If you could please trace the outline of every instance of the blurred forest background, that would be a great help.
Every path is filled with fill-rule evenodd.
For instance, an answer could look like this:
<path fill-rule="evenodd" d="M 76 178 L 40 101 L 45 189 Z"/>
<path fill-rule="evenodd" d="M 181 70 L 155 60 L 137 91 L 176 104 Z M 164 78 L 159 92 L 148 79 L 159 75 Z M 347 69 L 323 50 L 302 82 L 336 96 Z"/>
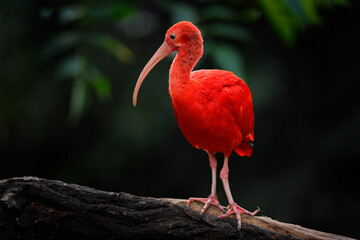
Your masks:
<path fill-rule="evenodd" d="M 80 184 L 111 191 L 122 191 L 144 196 L 181 198 L 206 197 L 210 194 L 211 174 L 206 153 L 193 148 L 182 135 L 173 116 L 171 102 L 168 93 L 168 73 L 174 54 L 166 58 L 154 68 L 145 81 L 139 94 L 137 108 L 132 107 L 132 94 L 137 78 L 145 64 L 163 41 L 166 30 L 173 24 L 182 20 L 190 20 L 202 30 L 204 41 L 204 55 L 195 68 L 216 68 L 230 70 L 245 80 L 252 91 L 255 115 L 255 149 L 252 158 L 242 158 L 233 154 L 230 159 L 230 182 L 235 201 L 251 211 L 260 206 L 263 214 L 279 220 L 329 232 L 355 237 L 360 237 L 358 216 L 360 199 L 358 182 L 360 151 L 360 104 L 359 84 L 360 74 L 359 1 L 343 0 L 237 0 L 154 1 L 92 0 L 0 0 L 0 178 L 30 175 Z M 217 193 L 222 204 L 227 204 L 220 180 Z M 217 154 L 220 167 L 223 155 Z"/>

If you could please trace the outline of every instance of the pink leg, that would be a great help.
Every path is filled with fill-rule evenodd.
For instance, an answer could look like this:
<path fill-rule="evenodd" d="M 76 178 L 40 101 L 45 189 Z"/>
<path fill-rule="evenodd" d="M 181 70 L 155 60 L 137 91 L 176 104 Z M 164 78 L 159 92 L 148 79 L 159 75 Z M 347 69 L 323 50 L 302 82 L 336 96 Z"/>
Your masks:
<path fill-rule="evenodd" d="M 224 218 L 230 216 L 231 214 L 235 214 L 237 219 L 238 227 L 238 229 L 241 229 L 241 217 L 240 213 L 244 213 L 253 216 L 260 210 L 258 209 L 253 212 L 250 212 L 242 208 L 236 204 L 233 200 L 233 198 L 230 189 L 228 178 L 229 169 L 228 166 L 228 159 L 229 158 L 225 157 L 223 167 L 220 173 L 220 177 L 223 183 L 224 188 L 226 195 L 228 199 L 229 205 L 228 207 L 229 209 L 225 214 L 220 216 L 219 219 Z"/>
<path fill-rule="evenodd" d="M 204 203 L 205 204 L 203 208 L 200 213 L 201 215 L 202 216 L 206 210 L 211 206 L 209 205 L 214 205 L 220 209 L 222 212 L 223 210 L 223 209 L 218 200 L 216 193 L 216 177 L 217 163 L 216 159 L 214 155 L 210 153 L 208 153 L 209 156 L 209 160 L 212 173 L 212 180 L 211 193 L 209 197 L 207 198 L 190 198 L 188 201 L 188 206 L 191 202 L 195 201 L 199 201 Z"/>

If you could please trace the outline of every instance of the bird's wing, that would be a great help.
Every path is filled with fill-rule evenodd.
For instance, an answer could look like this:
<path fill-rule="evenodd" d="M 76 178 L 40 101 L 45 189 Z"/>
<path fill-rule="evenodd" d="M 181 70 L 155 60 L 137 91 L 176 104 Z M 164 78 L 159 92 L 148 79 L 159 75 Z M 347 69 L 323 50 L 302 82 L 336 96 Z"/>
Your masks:
<path fill-rule="evenodd" d="M 222 101 L 227 108 L 228 108 L 235 118 L 242 135 L 242 141 L 238 147 L 234 149 L 240 156 L 251 156 L 253 151 L 254 131 L 254 117 L 252 99 L 250 91 L 247 85 L 240 79 L 236 84 L 229 86 L 224 87 L 221 91 L 219 98 L 223 99 Z"/>
<path fill-rule="evenodd" d="M 243 141 L 235 151 L 240 155 L 245 155 L 250 156 L 252 153 L 252 143 L 254 140 L 254 117 L 252 99 L 249 88 L 243 80 L 232 73 L 232 72 L 220 70 L 200 70 L 192 73 L 191 79 L 207 86 L 201 89 L 207 89 L 207 91 L 204 95 L 207 101 L 216 101 L 219 108 L 226 108 L 235 119 L 243 138 Z"/>

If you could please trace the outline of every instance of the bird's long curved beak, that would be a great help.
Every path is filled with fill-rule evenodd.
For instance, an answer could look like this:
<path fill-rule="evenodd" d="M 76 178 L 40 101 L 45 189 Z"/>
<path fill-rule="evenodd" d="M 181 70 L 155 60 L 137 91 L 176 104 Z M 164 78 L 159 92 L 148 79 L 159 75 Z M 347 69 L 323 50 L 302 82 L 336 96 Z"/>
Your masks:
<path fill-rule="evenodd" d="M 136 106 L 137 102 L 137 98 L 139 90 L 141 86 L 141 85 L 148 74 L 156 64 L 162 60 L 165 57 L 172 52 L 172 51 L 169 45 L 164 41 L 164 42 L 155 53 L 143 69 L 137 81 L 133 94 L 133 103 L 134 107 Z"/>

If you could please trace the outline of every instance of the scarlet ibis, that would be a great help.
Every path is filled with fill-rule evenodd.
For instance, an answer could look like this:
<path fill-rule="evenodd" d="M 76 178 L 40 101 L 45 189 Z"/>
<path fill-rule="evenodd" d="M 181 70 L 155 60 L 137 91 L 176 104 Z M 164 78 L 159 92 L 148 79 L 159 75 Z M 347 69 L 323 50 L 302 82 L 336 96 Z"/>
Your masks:
<path fill-rule="evenodd" d="M 212 173 L 211 195 L 207 198 L 189 198 L 188 205 L 193 201 L 199 201 L 205 203 L 200 216 L 208 209 L 211 204 L 223 210 L 218 200 L 216 192 L 216 177 L 217 161 L 214 154 L 219 152 L 224 153 L 224 163 L 220 175 L 229 204 L 227 212 L 218 218 L 225 218 L 232 214 L 236 215 L 239 230 L 241 226 L 241 218 L 240 213 L 255 215 L 260 209 L 250 212 L 238 206 L 234 201 L 230 190 L 228 178 L 229 169 L 228 160 L 233 150 L 240 156 L 251 156 L 253 151 L 254 131 L 254 116 L 251 92 L 245 82 L 231 72 L 222 70 L 201 70 L 193 71 L 194 67 L 203 54 L 203 41 L 201 33 L 197 27 L 190 22 L 184 21 L 177 23 L 170 28 L 165 35 L 165 40 L 143 69 L 136 84 L 133 95 L 133 105 L 136 106 L 138 92 L 143 81 L 155 65 L 171 52 L 178 51 L 172 64 L 169 75 L 169 92 L 171 97 L 174 114 L 182 133 L 193 147 L 207 151 Z"/>

